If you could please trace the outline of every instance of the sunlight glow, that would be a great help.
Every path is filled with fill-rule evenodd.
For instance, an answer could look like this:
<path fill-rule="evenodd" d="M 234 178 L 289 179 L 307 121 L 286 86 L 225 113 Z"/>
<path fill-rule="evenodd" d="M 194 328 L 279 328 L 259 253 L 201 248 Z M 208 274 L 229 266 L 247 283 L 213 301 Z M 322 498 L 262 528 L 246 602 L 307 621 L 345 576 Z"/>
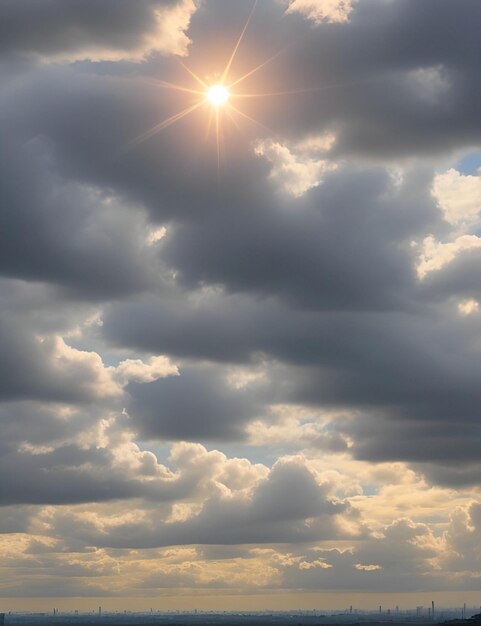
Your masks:
<path fill-rule="evenodd" d="M 235 106 L 232 101 L 241 98 L 249 98 L 276 95 L 259 93 L 244 94 L 232 89 L 241 83 L 279 56 L 282 50 L 240 76 L 232 77 L 231 72 L 235 58 L 256 8 L 259 0 L 254 0 L 249 16 L 237 40 L 222 72 L 218 74 L 218 82 L 214 84 L 206 82 L 181 59 L 176 60 L 197 84 L 193 86 L 175 84 L 164 80 L 148 79 L 149 83 L 164 89 L 174 90 L 186 94 L 191 94 L 198 97 L 185 108 L 163 120 L 128 143 L 125 149 L 129 149 L 152 137 L 169 126 L 178 122 L 204 105 L 210 105 L 211 109 L 208 120 L 207 135 L 214 129 L 218 168 L 219 170 L 221 160 L 222 127 L 225 116 L 239 129 L 238 119 L 244 119 L 250 123 L 259 124 L 257 121 Z"/>
<path fill-rule="evenodd" d="M 215 106 L 220 106 L 226 103 L 229 99 L 229 90 L 224 86 L 219 84 L 213 86 L 208 90 L 207 94 L 207 98 L 210 103 Z"/>

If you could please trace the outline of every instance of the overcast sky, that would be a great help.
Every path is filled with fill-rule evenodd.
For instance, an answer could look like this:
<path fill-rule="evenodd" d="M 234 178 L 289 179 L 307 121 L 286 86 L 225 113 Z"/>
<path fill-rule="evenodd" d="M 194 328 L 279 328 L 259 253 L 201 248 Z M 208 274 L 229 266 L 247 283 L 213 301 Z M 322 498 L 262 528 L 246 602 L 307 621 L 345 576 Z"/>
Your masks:
<path fill-rule="evenodd" d="M 349 593 L 399 594 L 393 602 L 412 592 L 457 592 L 459 599 L 478 589 L 481 564 L 481 50 L 479 0 L 258 0 L 47 0 L 0 0 L 0 597 L 0 607 L 34 606 L 30 598 L 110 597 L 124 607 L 127 596 L 163 607 L 175 596 L 178 608 L 194 606 L 207 597 L 230 597 L 222 608 L 248 606 L 253 595 L 275 608 L 277 594 L 293 606 L 307 606 L 316 592 L 340 593 L 330 605 L 350 604 Z M 217 107 L 205 99 L 208 87 L 220 83 L 237 41 L 239 45 L 223 83 L 232 87 L 228 102 Z"/>

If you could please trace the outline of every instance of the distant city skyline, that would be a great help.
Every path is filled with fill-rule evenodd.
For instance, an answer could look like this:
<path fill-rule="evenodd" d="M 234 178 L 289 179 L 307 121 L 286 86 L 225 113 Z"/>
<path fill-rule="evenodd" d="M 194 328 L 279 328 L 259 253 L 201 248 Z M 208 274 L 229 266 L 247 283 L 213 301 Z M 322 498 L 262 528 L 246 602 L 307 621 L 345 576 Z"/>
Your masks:
<path fill-rule="evenodd" d="M 385 594 L 387 593 L 314 593 L 237 595 L 220 594 L 214 595 L 185 595 L 177 596 L 173 594 L 149 598 L 135 597 L 117 598 L 113 597 L 93 598 L 29 598 L 27 605 L 23 598 L 9 598 L 2 601 L 2 611 L 17 613 L 28 612 L 44 612 L 50 614 L 55 610 L 62 614 L 73 614 L 77 611 L 98 616 L 100 601 L 103 614 L 128 611 L 150 613 L 151 609 L 155 612 L 216 612 L 254 611 L 265 612 L 274 611 L 336 612 L 349 614 L 352 605 L 352 615 L 357 612 L 376 615 L 379 611 L 380 601 L 384 617 L 389 612 L 416 615 L 417 609 L 422 608 L 421 617 L 427 619 L 433 600 L 435 604 L 437 617 L 444 617 L 446 613 L 452 613 L 461 619 L 461 613 L 465 604 L 467 617 L 481 612 L 478 591 L 460 593 L 452 592 Z"/>

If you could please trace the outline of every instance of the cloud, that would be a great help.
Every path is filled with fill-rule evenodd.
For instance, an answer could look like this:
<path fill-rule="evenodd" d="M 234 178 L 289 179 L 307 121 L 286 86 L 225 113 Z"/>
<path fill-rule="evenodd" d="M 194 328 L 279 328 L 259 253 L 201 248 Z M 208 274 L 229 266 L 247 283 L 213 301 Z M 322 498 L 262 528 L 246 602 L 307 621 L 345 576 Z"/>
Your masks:
<path fill-rule="evenodd" d="M 63 1 L 36 1 L 24 0 L 19 3 L 12 0 L 6 0 L 0 9 L 1 38 L 0 54 L 15 53 L 34 54 L 46 59 L 75 61 L 79 59 L 102 60 L 143 59 L 148 53 L 157 52 L 175 54 L 185 54 L 189 41 L 184 32 L 188 27 L 190 17 L 194 10 L 194 3 L 189 0 L 141 0 L 134 6 L 123 0 L 99 3 L 88 0 L 80 5 L 71 0 Z"/>
<path fill-rule="evenodd" d="M 161 378 L 178 374 L 178 370 L 176 366 L 170 363 L 169 359 L 163 356 L 150 357 L 148 364 L 139 359 L 128 359 L 119 363 L 114 369 L 115 371 L 114 376 L 124 385 L 128 384 L 131 380 L 139 383 L 147 383 L 152 382 Z"/>
<path fill-rule="evenodd" d="M 481 210 L 481 176 L 466 176 L 461 174 L 456 170 L 451 168 L 446 172 L 435 177 L 433 184 L 432 193 L 447 222 L 457 227 L 470 226 L 479 222 L 479 214 Z"/>
<path fill-rule="evenodd" d="M 147 266 L 154 257 L 145 241 L 147 229 L 144 216 L 131 210 L 127 202 L 116 194 L 74 181 L 66 180 L 55 171 L 57 167 L 47 138 L 35 137 L 26 142 L 7 138 L 8 150 L 2 153 L 2 226 L 0 262 L 2 275 L 29 280 L 53 282 L 71 292 L 89 293 L 93 299 L 103 298 L 110 290 L 111 294 L 142 290 L 153 284 L 153 273 Z"/>
<path fill-rule="evenodd" d="M 277 182 L 283 191 L 291 194 L 295 197 L 300 197 L 308 190 L 321 184 L 324 174 L 336 169 L 337 165 L 326 160 L 320 159 L 314 159 L 301 153 L 307 150 L 301 144 L 300 149 L 301 154 L 298 156 L 292 153 L 288 147 L 272 140 L 260 142 L 256 147 L 256 154 L 266 158 L 272 163 L 272 169 L 270 173 L 271 180 Z"/>
<path fill-rule="evenodd" d="M 363 174 L 343 171 L 330 173 L 322 186 L 310 191 L 297 207 L 289 202 L 280 209 L 269 202 L 264 209 L 258 203 L 256 213 L 237 211 L 204 217 L 204 221 L 182 224 L 172 230 L 162 245 L 162 256 L 177 272 L 178 282 L 192 289 L 206 282 L 223 286 L 227 292 L 249 292 L 264 296 L 278 297 L 303 308 L 336 309 L 375 309 L 390 308 L 412 281 L 411 269 L 407 264 L 407 252 L 392 242 L 396 223 L 399 217 L 395 209 L 402 196 L 392 190 L 390 181 L 379 170 Z M 418 214 L 410 213 L 410 208 L 404 213 L 405 221 L 400 227 L 407 235 L 416 222 L 423 219 L 423 209 L 418 206 Z M 354 201 L 357 207 L 355 213 L 349 209 Z"/>
<path fill-rule="evenodd" d="M 162 546 L 192 544 L 229 544 L 290 543 L 310 541 L 341 535 L 347 536 L 364 532 L 349 504 L 328 496 L 324 485 L 318 483 L 313 473 L 301 459 L 287 459 L 276 464 L 267 476 L 257 482 L 250 494 L 218 488 L 216 493 L 207 498 L 199 511 L 184 520 L 170 522 L 159 519 L 156 511 L 145 511 L 143 515 L 125 517 L 124 521 L 113 518 L 92 517 L 81 513 L 68 516 L 73 532 L 82 537 L 82 541 L 105 547 L 142 549 Z M 352 518 L 353 526 L 351 532 L 343 531 L 338 519 L 343 517 Z M 285 499 L 286 488 L 293 495 Z M 59 522 L 66 523 L 60 515 Z"/>
<path fill-rule="evenodd" d="M 4 316 L 0 318 L 0 332 L 3 348 L 0 360 L 0 367 L 3 373 L 0 388 L 0 395 L 4 400 L 33 398 L 60 402 L 80 402 L 96 398 L 108 397 L 113 398 L 121 392 L 121 388 L 114 382 L 103 364 L 100 356 L 94 352 L 83 352 L 70 347 L 58 336 L 39 337 L 28 331 L 24 333 L 22 325 Z"/>
<path fill-rule="evenodd" d="M 353 4 L 352 0 L 292 0 L 289 5 L 286 13 L 291 13 L 298 12 L 316 23 L 329 22 L 338 23 L 342 23 L 347 21 L 353 8 Z"/>
<path fill-rule="evenodd" d="M 441 270 L 444 266 L 452 262 L 461 253 L 465 251 L 475 250 L 481 246 L 481 239 L 475 235 L 461 235 L 452 242 L 447 243 L 437 242 L 431 235 L 423 240 L 423 249 L 417 269 L 418 276 L 422 279 L 430 272 Z"/>
<path fill-rule="evenodd" d="M 245 423 L 253 419 L 263 408 L 263 389 L 242 388 L 236 389 L 229 385 L 222 372 L 214 369 L 186 367 L 181 369 L 179 376 L 166 378 L 153 383 L 145 384 L 131 383 L 127 389 L 131 399 L 128 409 L 134 424 L 141 436 L 148 439 L 209 440 L 225 440 L 242 438 Z"/>
<path fill-rule="evenodd" d="M 43 417 L 45 425 L 41 432 L 46 435 L 45 427 L 50 428 L 54 434 L 50 436 L 48 446 L 45 441 L 22 435 L 21 429 L 8 428 L 8 419 L 18 419 L 19 409 L 11 406 L 7 416 L 7 435 L 11 435 L 3 443 L 3 452 L 1 460 L 2 472 L 10 472 L 10 479 L 2 484 L 0 499 L 2 506 L 17 504 L 70 504 L 102 502 L 140 498 L 159 503 L 181 502 L 188 497 L 202 497 L 202 493 L 213 486 L 213 477 L 219 465 L 223 465 L 225 457 L 219 453 L 208 453 L 202 446 L 189 448 L 181 445 L 173 449 L 170 461 L 177 466 L 176 472 L 163 465 L 151 451 L 142 451 L 132 438 L 121 418 L 103 419 L 100 423 L 76 413 L 69 417 L 74 424 L 73 428 L 63 423 L 65 417 L 60 410 L 57 414 L 44 411 Z M 240 469 L 245 480 L 249 485 L 249 473 L 241 462 Z M 75 432 L 75 421 L 84 418 L 80 434 Z M 25 420 L 32 416 L 20 411 L 21 418 Z M 233 479 L 227 472 L 226 479 L 233 486 Z M 255 475 L 250 477 L 250 481 L 255 480 Z M 58 424 L 60 433 L 55 432 Z"/>
<path fill-rule="evenodd" d="M 470 315 L 477 312 L 479 308 L 479 304 L 478 301 L 470 299 L 472 300 L 464 300 L 458 304 L 458 310 L 461 315 Z"/>

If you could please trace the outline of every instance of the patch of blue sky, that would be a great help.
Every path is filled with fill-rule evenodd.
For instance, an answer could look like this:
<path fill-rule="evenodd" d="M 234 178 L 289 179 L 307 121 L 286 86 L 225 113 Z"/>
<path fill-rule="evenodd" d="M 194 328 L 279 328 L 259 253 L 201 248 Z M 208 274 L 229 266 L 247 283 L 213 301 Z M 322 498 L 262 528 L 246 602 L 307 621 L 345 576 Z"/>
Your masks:
<path fill-rule="evenodd" d="M 279 445 L 268 447 L 252 445 L 248 443 L 238 443 L 231 445 L 223 443 L 212 447 L 206 446 L 210 449 L 216 449 L 222 452 L 229 458 L 246 458 L 252 463 L 259 463 L 268 466 L 272 466 L 278 458 L 284 454 L 293 454 L 292 446 L 284 445 Z"/>
<path fill-rule="evenodd" d="M 461 173 L 465 175 L 475 175 L 480 173 L 481 167 L 481 150 L 477 150 L 467 154 L 456 163 L 456 169 Z"/>
<path fill-rule="evenodd" d="M 284 449 L 278 447 L 267 449 L 263 447 L 240 443 L 230 445 L 225 443 L 215 443 L 205 440 L 201 440 L 202 445 L 204 445 L 208 451 L 217 450 L 223 453 L 229 458 L 246 458 L 252 463 L 261 463 L 271 467 L 282 452 L 288 453 L 292 453 L 292 448 Z M 176 469 L 169 459 L 171 452 L 172 442 L 168 443 L 159 443 L 148 441 L 136 440 L 136 443 L 142 451 L 149 451 L 154 453 L 157 458 L 158 463 L 163 464 L 174 470 Z"/>

